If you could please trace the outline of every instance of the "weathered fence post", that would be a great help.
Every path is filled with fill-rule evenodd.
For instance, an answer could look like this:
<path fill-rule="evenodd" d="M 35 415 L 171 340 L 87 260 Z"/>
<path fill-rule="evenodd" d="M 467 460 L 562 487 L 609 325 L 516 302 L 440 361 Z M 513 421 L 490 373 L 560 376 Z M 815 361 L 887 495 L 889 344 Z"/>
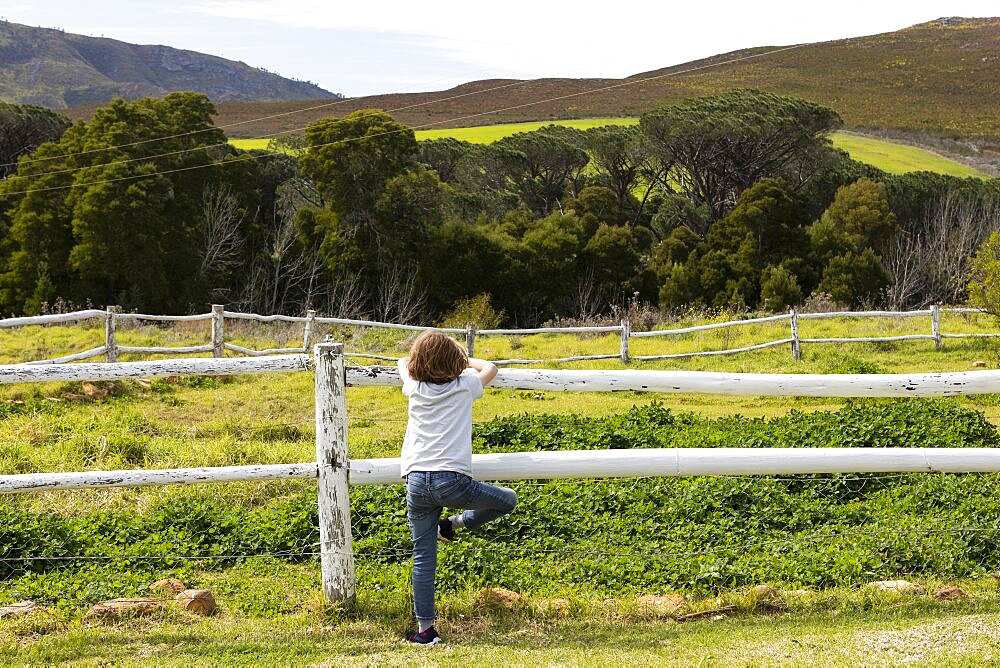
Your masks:
<path fill-rule="evenodd" d="M 791 311 L 790 324 L 791 322 L 792 346 L 792 351 L 793 357 L 796 361 L 801 360 L 801 345 L 799 337 L 798 322 L 797 311 L 794 307 Z"/>
<path fill-rule="evenodd" d="M 307 311 L 303 337 L 303 349 L 306 353 L 310 350 L 312 343 L 313 330 L 316 314 L 315 310 L 311 309 Z"/>
<path fill-rule="evenodd" d="M 108 363 L 116 363 L 118 360 L 118 348 L 116 338 L 116 321 L 115 314 L 121 312 L 121 306 L 107 306 L 106 329 L 106 358 Z"/>
<path fill-rule="evenodd" d="M 936 350 L 940 351 L 943 347 L 940 324 L 940 305 L 935 304 L 931 306 L 932 334 Z"/>
<path fill-rule="evenodd" d="M 212 337 L 213 357 L 217 358 L 221 358 L 225 356 L 224 341 L 224 305 L 212 304 Z"/>
<path fill-rule="evenodd" d="M 353 606 L 355 598 L 355 581 L 348 481 L 349 465 L 347 445 L 346 373 L 342 344 L 323 343 L 315 347 L 316 448 L 318 471 L 318 504 L 322 582 L 326 601 L 330 603 L 340 603 L 347 607 Z"/>
<path fill-rule="evenodd" d="M 469 357 L 474 357 L 474 351 L 476 331 L 476 326 L 472 323 L 468 323 L 466 327 L 466 350 Z"/>
<path fill-rule="evenodd" d="M 629 338 L 631 333 L 629 320 L 624 318 L 621 322 L 621 336 L 620 357 L 622 364 L 627 364 L 629 361 Z"/>

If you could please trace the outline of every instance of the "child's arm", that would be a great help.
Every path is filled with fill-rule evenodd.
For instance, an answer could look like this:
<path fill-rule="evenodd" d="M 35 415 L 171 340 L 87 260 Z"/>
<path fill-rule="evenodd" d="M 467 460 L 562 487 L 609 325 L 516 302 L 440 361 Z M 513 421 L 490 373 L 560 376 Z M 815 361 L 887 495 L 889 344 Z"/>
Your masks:
<path fill-rule="evenodd" d="M 405 382 L 405 381 L 410 379 L 408 371 L 408 367 L 409 357 L 405 357 L 397 360 L 397 367 L 401 380 Z"/>
<path fill-rule="evenodd" d="M 492 362 L 475 358 L 469 358 L 469 367 L 476 370 L 481 381 L 484 387 L 490 383 L 496 376 L 498 372 L 498 368 Z"/>

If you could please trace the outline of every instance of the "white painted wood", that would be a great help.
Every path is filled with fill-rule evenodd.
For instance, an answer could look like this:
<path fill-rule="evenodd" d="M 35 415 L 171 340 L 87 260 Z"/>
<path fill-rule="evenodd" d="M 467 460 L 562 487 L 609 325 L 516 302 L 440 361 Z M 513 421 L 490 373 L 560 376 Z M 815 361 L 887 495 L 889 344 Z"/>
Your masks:
<path fill-rule="evenodd" d="M 312 347 L 313 343 L 313 334 L 316 316 L 316 311 L 312 309 L 307 310 L 306 321 L 304 325 L 303 336 L 303 344 L 302 348 L 304 352 L 308 354 Z"/>
<path fill-rule="evenodd" d="M 779 315 L 736 321 L 727 321 L 727 322 L 673 329 L 655 330 L 644 332 L 631 332 L 631 338 L 646 338 L 651 337 L 677 335 L 743 325 L 773 322 L 790 319 L 790 314 L 779 314 Z"/>
<path fill-rule="evenodd" d="M 57 358 L 46 360 L 33 361 L 22 363 L 25 365 L 38 365 L 63 364 L 92 358 L 101 356 L 105 354 L 106 350 L 105 346 L 101 346 L 89 350 Z"/>
<path fill-rule="evenodd" d="M 986 311 L 982 309 L 977 308 L 961 307 L 943 307 L 940 309 L 944 312 L 952 313 L 969 314 L 977 314 L 986 313 Z"/>
<path fill-rule="evenodd" d="M 851 343 L 874 342 L 886 342 L 916 340 L 933 340 L 934 336 L 925 334 L 917 334 L 913 335 L 906 335 L 879 337 L 828 338 L 802 338 L 799 342 L 806 343 Z"/>
<path fill-rule="evenodd" d="M 797 361 L 801 360 L 801 340 L 799 335 L 798 316 L 796 309 L 793 308 L 790 313 L 790 324 L 792 337 L 792 341 L 791 343 L 793 358 Z"/>
<path fill-rule="evenodd" d="M 631 333 L 630 324 L 627 319 L 622 319 L 621 322 L 620 359 L 623 364 L 627 364 L 629 361 L 629 337 Z"/>
<path fill-rule="evenodd" d="M 225 318 L 251 320 L 262 322 L 276 322 L 276 321 L 297 323 L 298 322 L 307 322 L 309 318 L 298 316 L 290 316 L 278 314 L 268 316 L 250 313 L 245 313 L 228 311 L 224 311 Z"/>
<path fill-rule="evenodd" d="M 921 472 L 963 473 L 1000 471 L 1000 448 L 668 448 L 664 449 L 637 449 L 550 451 L 486 454 L 475 454 L 472 458 L 473 476 L 480 480 L 511 480 L 719 475 L 782 475 L 832 473 Z M 399 458 L 380 458 L 351 460 L 350 481 L 352 485 L 401 484 Z"/>
<path fill-rule="evenodd" d="M 116 338 L 116 315 L 120 308 L 116 306 L 107 306 L 106 313 L 105 333 L 106 337 L 105 345 L 106 351 L 106 361 L 110 363 L 114 363 L 118 361 L 118 348 Z"/>
<path fill-rule="evenodd" d="M 476 328 L 474 324 L 468 323 L 466 327 L 466 350 L 467 354 L 470 358 L 474 356 Z"/>
<path fill-rule="evenodd" d="M 374 359 L 396 362 L 401 358 L 395 357 L 378 355 L 374 354 L 358 352 L 345 352 L 345 357 L 363 358 L 370 359 Z"/>
<path fill-rule="evenodd" d="M 98 309 L 90 309 L 70 313 L 23 317 L 0 319 L 0 328 L 9 328 L 36 325 L 44 325 L 78 321 L 82 320 L 106 317 L 106 312 Z"/>
<path fill-rule="evenodd" d="M 11 475 L 0 475 L 0 494 L 62 489 L 210 483 L 236 481 L 311 478 L 317 478 L 317 466 L 315 462 L 290 464 L 260 465 L 152 470 L 132 470 L 42 473 Z"/>
<path fill-rule="evenodd" d="M 940 318 L 940 306 L 936 304 L 931 306 L 932 330 L 932 336 L 934 340 L 936 350 L 941 351 L 943 346 L 941 337 Z"/>
<path fill-rule="evenodd" d="M 348 607 L 353 606 L 355 598 L 355 581 L 348 482 L 349 465 L 347 447 L 347 414 L 344 358 L 342 345 L 325 343 L 315 346 L 316 447 L 318 470 L 318 508 L 321 548 L 321 567 L 323 586 L 326 599 L 329 603 L 339 602 Z"/>
<path fill-rule="evenodd" d="M 181 316 L 177 315 L 162 315 L 131 313 L 119 313 L 117 317 L 120 320 L 141 320 L 171 322 L 180 322 L 203 321 L 211 320 L 212 313 Z"/>
<path fill-rule="evenodd" d="M 618 325 L 612 326 L 576 327 L 560 327 L 517 329 L 491 329 L 479 330 L 478 333 L 482 335 L 518 335 L 541 334 L 564 333 L 605 333 L 620 332 L 622 328 Z"/>
<path fill-rule="evenodd" d="M 985 337 L 989 338 L 996 337 L 1000 337 L 1000 333 L 981 333 L 959 334 L 948 334 L 942 333 L 941 336 L 943 338 L 978 338 Z"/>
<path fill-rule="evenodd" d="M 678 359 L 703 356 L 711 356 L 726 355 L 746 352 L 784 345 L 791 343 L 794 339 L 788 338 L 735 349 L 729 349 L 714 351 L 705 351 L 686 353 L 679 353 L 659 355 L 635 356 L 634 359 L 638 360 L 647 361 L 669 359 Z"/>
<path fill-rule="evenodd" d="M 545 360 L 548 362 L 557 363 L 577 361 L 596 360 L 603 359 L 620 359 L 620 353 L 615 354 L 595 355 L 574 356 L 557 358 L 553 358 L 549 360 Z"/>
<path fill-rule="evenodd" d="M 225 314 L 223 305 L 212 304 L 211 336 L 212 342 L 211 349 L 214 358 L 224 358 L 225 354 L 224 341 L 224 330 Z"/>
<path fill-rule="evenodd" d="M 140 354 L 186 354 L 204 352 L 212 352 L 213 346 L 209 344 L 192 346 L 182 347 L 140 347 L 118 346 L 119 353 Z"/>
<path fill-rule="evenodd" d="M 868 317 L 893 317 L 897 318 L 930 316 L 931 312 L 929 308 L 924 310 L 908 311 L 870 311 L 858 312 L 848 311 L 834 312 L 812 313 L 799 313 L 799 319 L 825 319 L 847 317 L 855 317 L 859 318 Z"/>
<path fill-rule="evenodd" d="M 451 334 L 464 334 L 466 329 L 450 328 L 438 328 L 427 326 L 406 325 L 373 321 L 322 317 L 318 317 L 316 321 L 324 324 L 351 325 L 378 328 L 394 329 L 410 331 L 423 331 L 432 329 Z"/>
<path fill-rule="evenodd" d="M 304 354 L 261 358 L 232 358 L 228 359 L 198 358 L 153 361 L 125 362 L 115 364 L 99 363 L 37 365 L 0 365 L 0 384 L 64 381 L 91 381 L 114 380 L 126 378 L 145 378 L 181 375 L 233 375 L 301 371 L 310 369 L 310 358 Z"/>
<path fill-rule="evenodd" d="M 746 396 L 878 397 L 949 396 L 1000 393 L 1000 370 L 961 372 L 910 374 L 751 374 L 687 371 L 502 369 L 490 386 L 499 388 L 559 391 L 630 391 L 672 393 L 695 393 Z M 398 371 L 393 367 L 370 366 L 366 367 L 347 367 L 348 386 L 401 386 Z"/>
<path fill-rule="evenodd" d="M 301 348 L 282 348 L 259 350 L 250 349 L 234 344 L 224 343 L 224 348 L 231 351 L 238 352 L 245 355 L 252 356 L 262 356 L 301 353 L 307 352 Z"/>

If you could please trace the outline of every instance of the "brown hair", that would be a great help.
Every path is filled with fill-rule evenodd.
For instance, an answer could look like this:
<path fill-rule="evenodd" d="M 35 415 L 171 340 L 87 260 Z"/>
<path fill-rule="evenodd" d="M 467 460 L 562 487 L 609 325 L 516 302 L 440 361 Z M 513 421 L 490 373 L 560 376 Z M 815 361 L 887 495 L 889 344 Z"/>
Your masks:
<path fill-rule="evenodd" d="M 441 384 L 456 379 L 468 366 L 468 357 L 466 351 L 453 339 L 438 330 L 428 330 L 421 334 L 412 345 L 406 371 L 415 380 Z"/>

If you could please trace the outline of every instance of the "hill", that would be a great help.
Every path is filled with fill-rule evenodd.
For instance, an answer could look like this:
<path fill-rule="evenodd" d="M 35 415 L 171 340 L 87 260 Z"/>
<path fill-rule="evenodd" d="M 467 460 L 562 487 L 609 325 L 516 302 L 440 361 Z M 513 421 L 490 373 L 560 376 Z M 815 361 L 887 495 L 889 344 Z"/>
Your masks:
<path fill-rule="evenodd" d="M 134 99 L 148 96 L 159 97 L 175 91 L 195 91 L 205 93 L 215 102 L 232 102 L 269 101 L 335 98 L 339 96 L 310 83 L 291 80 L 239 62 L 201 53 L 157 45 L 137 45 L 106 38 L 98 38 L 0 21 L 0 100 L 17 103 L 41 105 L 56 109 L 106 103 L 115 97 Z"/>
<path fill-rule="evenodd" d="M 943 18 L 890 33 L 796 46 L 759 48 L 733 52 L 619 79 L 484 80 L 468 83 L 445 91 L 360 97 L 298 113 L 286 113 L 318 106 L 315 102 L 221 105 L 217 122 L 223 126 L 273 114 L 287 115 L 238 126 L 228 133 L 236 138 L 299 130 L 313 120 L 362 108 L 383 108 L 411 127 L 423 129 L 558 119 L 637 115 L 660 104 L 741 87 L 749 87 L 798 96 L 830 106 L 840 112 L 848 128 L 888 130 L 895 132 L 988 140 L 1000 137 L 1000 117 L 995 111 L 1000 94 L 1000 18 L 971 19 Z M 979 143 L 969 151 L 983 150 Z"/>

